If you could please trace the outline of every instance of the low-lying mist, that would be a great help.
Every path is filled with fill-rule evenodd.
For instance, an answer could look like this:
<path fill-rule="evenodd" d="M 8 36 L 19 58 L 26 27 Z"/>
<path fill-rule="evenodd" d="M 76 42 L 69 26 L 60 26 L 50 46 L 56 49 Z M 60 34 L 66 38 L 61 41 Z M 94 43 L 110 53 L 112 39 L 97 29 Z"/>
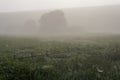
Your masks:
<path fill-rule="evenodd" d="M 89 7 L 65 9 L 51 11 L 51 10 L 36 11 L 16 12 L 0 13 L 0 35 L 22 36 L 26 36 L 43 37 L 47 37 L 70 36 L 86 36 L 101 35 L 110 34 L 108 35 L 115 34 L 119 34 L 120 32 L 120 6 L 118 5 L 113 5 L 115 6 L 111 6 L 93 7 Z"/>

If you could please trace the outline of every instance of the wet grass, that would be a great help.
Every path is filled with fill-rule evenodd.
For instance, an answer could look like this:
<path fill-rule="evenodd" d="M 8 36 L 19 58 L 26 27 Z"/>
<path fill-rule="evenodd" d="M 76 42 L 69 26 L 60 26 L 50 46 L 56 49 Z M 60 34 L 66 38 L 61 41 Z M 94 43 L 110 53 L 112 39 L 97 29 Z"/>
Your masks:
<path fill-rule="evenodd" d="M 35 38 L 37 39 L 27 38 L 0 37 L 0 80 L 119 80 L 120 78 L 120 36 L 118 35 L 114 35 L 112 36 L 107 36 L 85 37 L 79 38 L 81 37 L 68 38 L 60 39 L 62 38 L 52 39 L 41 39 Z M 32 52 L 36 57 L 32 58 L 30 57 L 29 56 Z M 28 56 L 28 57 L 28 58 L 19 59 L 20 57 L 23 57 Z"/>

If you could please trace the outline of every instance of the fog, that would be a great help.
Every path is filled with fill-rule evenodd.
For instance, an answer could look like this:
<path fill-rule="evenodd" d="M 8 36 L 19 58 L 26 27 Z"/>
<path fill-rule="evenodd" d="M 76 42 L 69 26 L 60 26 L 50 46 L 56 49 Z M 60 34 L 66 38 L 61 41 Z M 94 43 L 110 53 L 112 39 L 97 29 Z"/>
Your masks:
<path fill-rule="evenodd" d="M 23 11 L 36 10 L 51 9 L 57 9 L 66 8 L 81 7 L 85 7 L 98 6 L 113 5 L 115 5 L 120 4 L 120 0 L 0 0 L 0 12 L 8 12 Z"/>
<path fill-rule="evenodd" d="M 4 35 L 27 36 L 38 36 L 36 37 L 45 36 L 50 36 L 69 35 L 73 35 L 92 34 L 120 34 L 120 5 L 108 5 L 104 6 L 93 6 L 70 8 L 66 8 L 51 10 L 52 9 L 40 10 L 23 11 L 11 12 L 0 12 L 0 35 Z"/>

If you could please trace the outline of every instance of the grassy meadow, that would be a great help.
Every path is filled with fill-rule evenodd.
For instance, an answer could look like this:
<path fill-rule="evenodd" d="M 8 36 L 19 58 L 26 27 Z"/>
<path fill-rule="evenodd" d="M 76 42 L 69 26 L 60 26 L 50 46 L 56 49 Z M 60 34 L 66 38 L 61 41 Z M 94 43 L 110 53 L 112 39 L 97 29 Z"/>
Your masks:
<path fill-rule="evenodd" d="M 65 38 L 67 37 L 61 38 L 55 38 L 51 39 L 43 38 L 45 39 L 33 38 L 29 38 L 9 37 L 1 36 L 0 39 L 0 80 L 119 80 L 120 78 L 120 35 L 107 35 L 102 36 L 98 36 L 80 37 L 71 37 Z"/>

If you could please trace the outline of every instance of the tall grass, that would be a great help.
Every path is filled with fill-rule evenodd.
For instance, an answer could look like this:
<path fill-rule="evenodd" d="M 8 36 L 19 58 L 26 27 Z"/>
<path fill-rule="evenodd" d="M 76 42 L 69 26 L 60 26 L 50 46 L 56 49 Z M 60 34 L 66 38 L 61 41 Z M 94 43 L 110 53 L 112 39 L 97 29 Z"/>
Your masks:
<path fill-rule="evenodd" d="M 0 42 L 0 69 L 0 80 L 119 80 L 120 78 L 120 37 L 115 37 L 109 37 L 90 38 L 80 39 L 79 41 L 79 38 L 75 39 L 76 38 L 66 41 L 61 41 L 50 40 L 42 41 L 31 39 L 25 39 L 9 38 L 5 38 L 1 37 Z M 33 59 L 29 58 L 25 58 L 21 60 L 17 59 L 24 56 L 29 56 L 30 53 L 34 53 L 34 55 L 39 55 Z M 13 57 L 13 55 L 16 55 L 16 58 Z"/>

